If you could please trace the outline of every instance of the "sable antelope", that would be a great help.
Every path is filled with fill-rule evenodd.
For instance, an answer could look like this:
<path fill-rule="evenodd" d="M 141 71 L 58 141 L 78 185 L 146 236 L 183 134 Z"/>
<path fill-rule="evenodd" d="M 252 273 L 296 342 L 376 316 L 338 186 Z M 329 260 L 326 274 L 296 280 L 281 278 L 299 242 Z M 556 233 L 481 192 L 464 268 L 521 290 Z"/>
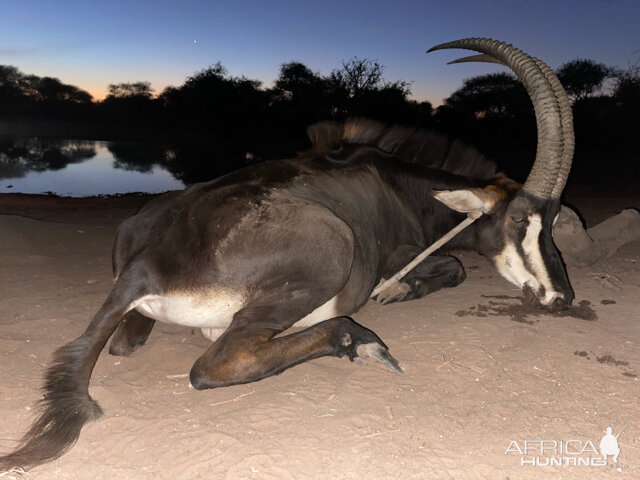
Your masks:
<path fill-rule="evenodd" d="M 256 381 L 318 356 L 374 358 L 400 374 L 402 369 L 376 334 L 346 317 L 364 305 L 377 282 L 395 271 L 463 218 L 466 211 L 482 210 L 485 214 L 446 247 L 474 249 L 492 260 L 504 278 L 526 290 L 544 304 L 555 308 L 570 304 L 575 297 L 550 233 L 573 154 L 572 117 L 566 94 L 549 67 L 508 44 L 488 39 L 464 39 L 432 48 L 465 48 L 483 53 L 463 60 L 493 61 L 510 67 L 523 82 L 534 104 L 538 128 L 538 149 L 535 162 L 524 186 L 495 173 L 495 166 L 475 151 L 456 143 L 449 145 L 438 135 L 361 120 L 321 123 L 308 129 L 314 148 L 296 158 L 263 163 L 155 199 L 119 227 L 113 251 L 114 287 L 82 336 L 57 350 L 46 375 L 41 412 L 15 452 L 0 458 L 1 467 L 38 465 L 62 455 L 76 440 L 84 423 L 99 417 L 102 410 L 89 395 L 88 386 L 93 367 L 108 339 L 113 336 L 110 353 L 127 356 L 144 344 L 156 320 L 199 328 L 214 342 L 192 367 L 189 381 L 198 390 Z M 460 262 L 440 249 L 440 255 L 427 258 L 405 278 L 402 292 L 379 297 L 394 301 L 417 298 L 444 287 L 455 287 L 466 277 Z M 303 330 L 280 336 L 292 326 Z"/>

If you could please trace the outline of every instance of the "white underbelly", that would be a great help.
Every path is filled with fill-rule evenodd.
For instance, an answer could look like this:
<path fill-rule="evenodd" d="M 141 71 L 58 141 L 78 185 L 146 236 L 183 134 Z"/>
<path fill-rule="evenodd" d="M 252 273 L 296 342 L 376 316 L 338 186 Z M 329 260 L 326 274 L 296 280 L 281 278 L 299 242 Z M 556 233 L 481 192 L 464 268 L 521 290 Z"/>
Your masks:
<path fill-rule="evenodd" d="M 233 317 L 244 305 L 244 297 L 237 292 L 216 290 L 216 291 L 193 293 L 157 295 L 146 295 L 132 303 L 131 309 L 135 309 L 146 317 L 165 323 L 169 323 L 201 329 L 204 336 L 213 341 L 221 335 L 231 323 Z M 347 313 L 336 311 L 337 295 L 294 324 L 292 328 L 305 328 L 321 322 Z"/>
<path fill-rule="evenodd" d="M 236 292 L 216 290 L 215 291 L 179 294 L 175 293 L 164 295 L 146 295 L 135 302 L 134 308 L 142 314 L 157 321 L 197 328 L 225 329 L 231 322 L 235 313 L 243 307 L 244 301 L 243 297 Z"/>

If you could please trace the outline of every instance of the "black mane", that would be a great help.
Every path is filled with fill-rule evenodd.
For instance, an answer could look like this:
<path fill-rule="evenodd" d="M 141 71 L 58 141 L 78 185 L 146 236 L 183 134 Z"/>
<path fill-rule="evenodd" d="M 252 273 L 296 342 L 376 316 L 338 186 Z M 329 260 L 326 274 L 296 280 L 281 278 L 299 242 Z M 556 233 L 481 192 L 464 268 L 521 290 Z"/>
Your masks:
<path fill-rule="evenodd" d="M 308 126 L 307 133 L 313 145 L 312 150 L 319 153 L 332 151 L 342 144 L 366 144 L 375 146 L 386 152 L 390 153 L 408 163 L 413 163 L 459 175 L 481 179 L 488 179 L 496 176 L 496 164 L 472 147 L 464 144 L 458 140 L 450 141 L 443 135 L 434 132 L 399 126 L 387 126 L 381 123 L 368 119 L 354 118 L 343 122 L 325 121 Z"/>

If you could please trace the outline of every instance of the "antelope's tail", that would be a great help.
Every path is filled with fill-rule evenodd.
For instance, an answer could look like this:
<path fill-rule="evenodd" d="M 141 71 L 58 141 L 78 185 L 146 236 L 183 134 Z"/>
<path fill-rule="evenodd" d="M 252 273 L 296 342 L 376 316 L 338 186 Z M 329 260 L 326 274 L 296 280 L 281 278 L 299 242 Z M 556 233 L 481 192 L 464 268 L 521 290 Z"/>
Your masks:
<path fill-rule="evenodd" d="M 16 467 L 28 468 L 56 459 L 67 451 L 76 441 L 84 424 L 100 417 L 102 413 L 100 406 L 89 396 L 88 389 L 90 376 L 100 353 L 124 315 L 134 306 L 133 302 L 144 294 L 144 288 L 135 288 L 134 275 L 124 275 L 119 278 L 107 299 L 82 335 L 73 341 L 57 350 L 53 355 L 53 359 L 45 375 L 44 396 L 38 406 L 39 413 L 31 427 L 21 440 L 18 447 L 11 453 L 0 457 L 0 472 Z"/>

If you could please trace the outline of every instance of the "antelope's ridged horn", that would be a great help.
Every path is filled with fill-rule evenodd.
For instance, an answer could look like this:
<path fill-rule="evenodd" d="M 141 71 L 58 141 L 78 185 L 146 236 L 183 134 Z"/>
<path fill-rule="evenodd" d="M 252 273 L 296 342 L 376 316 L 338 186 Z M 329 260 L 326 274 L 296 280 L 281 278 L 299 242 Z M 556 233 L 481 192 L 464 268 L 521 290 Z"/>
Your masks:
<path fill-rule="evenodd" d="M 510 67 L 525 86 L 533 104 L 537 122 L 538 140 L 536 159 L 523 189 L 543 199 L 559 196 L 564 186 L 570 165 L 570 157 L 567 163 L 564 150 L 573 150 L 573 141 L 570 142 L 570 148 L 564 149 L 563 129 L 567 122 L 561 119 L 561 102 L 556 93 L 556 89 L 548 78 L 553 72 L 540 60 L 533 58 L 509 44 L 490 39 L 476 38 L 468 38 L 445 43 L 436 46 L 427 51 L 454 48 L 460 48 L 478 51 L 486 55 L 474 56 L 481 61 L 491 61 Z M 571 115 L 568 122 L 572 123 Z M 565 177 L 560 176 L 566 171 Z M 545 72 L 540 66 L 545 66 Z M 557 85 L 562 89 L 558 80 Z"/>
<path fill-rule="evenodd" d="M 477 55 L 473 55 L 464 57 L 454 60 L 447 62 L 448 65 L 462 63 L 473 62 L 477 62 L 494 63 L 505 66 L 503 62 L 487 54 L 479 54 Z"/>
<path fill-rule="evenodd" d="M 546 77 L 555 93 L 561 113 L 561 122 L 563 138 L 563 147 L 561 157 L 561 162 L 556 183 L 552 191 L 551 198 L 559 198 L 564 188 L 571 168 L 575 145 L 574 128 L 572 110 L 568 96 L 557 76 L 545 63 L 538 59 L 535 59 L 538 66 Z"/>
<path fill-rule="evenodd" d="M 560 109 L 562 130 L 563 144 L 560 167 L 558 173 L 558 177 L 550 198 L 556 198 L 560 197 L 566 183 L 571 166 L 575 145 L 572 110 L 570 104 L 569 98 L 556 75 L 544 62 L 534 58 L 539 68 L 546 77 L 554 92 Z M 479 54 L 460 58 L 449 62 L 446 64 L 453 64 L 471 62 L 476 62 L 495 63 L 500 65 L 507 66 L 499 60 L 487 54 Z"/>

